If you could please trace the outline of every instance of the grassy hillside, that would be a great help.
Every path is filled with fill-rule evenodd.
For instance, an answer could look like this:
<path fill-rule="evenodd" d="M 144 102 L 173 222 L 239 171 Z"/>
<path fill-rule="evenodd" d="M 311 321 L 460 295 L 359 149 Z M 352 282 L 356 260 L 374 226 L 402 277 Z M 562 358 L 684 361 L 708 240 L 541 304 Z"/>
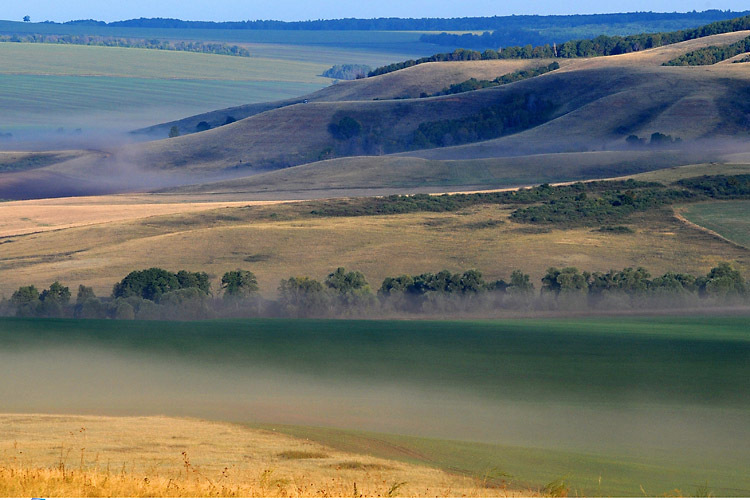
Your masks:
<path fill-rule="evenodd" d="M 633 54 L 569 61 L 557 71 L 498 87 L 431 98 L 413 98 L 423 92 L 432 93 L 473 76 L 485 80 L 529 66 L 529 61 L 488 61 L 427 64 L 377 77 L 335 85 L 301 98 L 226 109 L 151 128 L 161 138 L 175 124 L 183 134 L 194 131 L 201 120 L 215 128 L 199 133 L 119 148 L 105 164 L 77 161 L 40 170 L 33 180 L 23 175 L 4 181 L 19 187 L 28 196 L 46 196 L 67 191 L 39 191 L 45 172 L 90 182 L 92 172 L 116 172 L 125 165 L 155 173 L 148 176 L 131 176 L 123 186 L 115 180 L 92 192 L 107 192 L 191 184 L 248 175 L 338 157 L 393 154 L 430 160 L 467 160 L 551 153 L 614 151 L 598 165 L 587 160 L 576 166 L 576 156 L 561 156 L 561 174 L 537 167 L 542 176 L 508 174 L 492 168 L 482 174 L 483 164 L 458 173 L 459 164 L 447 166 L 454 171 L 446 177 L 438 163 L 426 164 L 437 172 L 425 172 L 424 163 L 411 161 L 418 173 L 407 172 L 393 184 L 417 185 L 419 176 L 439 179 L 436 185 L 461 185 L 472 188 L 567 179 L 628 173 L 647 168 L 712 161 L 708 154 L 725 153 L 723 144 L 695 143 L 723 137 L 741 141 L 749 135 L 743 106 L 750 77 L 739 65 L 719 65 L 699 69 L 662 67 L 661 63 L 685 52 L 707 44 L 728 43 L 747 34 L 738 32 L 700 39 Z M 682 138 L 682 146 L 695 155 L 653 150 L 647 167 L 630 168 L 640 151 L 622 152 L 628 134 L 646 138 L 656 132 Z M 358 123 L 357 131 L 349 138 L 336 136 L 330 128 L 344 118 Z M 351 175 L 348 189 L 376 188 L 365 172 Z M 222 58 L 244 61 L 248 58 L 167 52 L 167 56 Z M 502 137 L 461 145 L 449 145 L 477 139 L 473 126 L 485 133 L 480 137 Z M 626 163 L 617 172 L 608 172 L 616 154 Z M 375 164 L 402 165 L 403 160 L 377 158 Z M 503 130 L 490 117 L 505 113 Z M 447 145 L 423 150 L 426 141 Z M 370 163 L 357 160 L 350 165 L 370 168 Z M 85 50 L 108 50 L 96 47 L 76 47 Z M 329 183 L 342 186 L 341 177 Z"/>
<path fill-rule="evenodd" d="M 715 494 L 742 495 L 750 486 L 745 472 L 748 404 L 746 383 L 750 350 L 745 317 L 697 317 L 609 318 L 483 321 L 430 321 L 233 320 L 188 323 L 2 319 L 1 367 L 10 370 L 45 352 L 49 361 L 14 385 L 0 388 L 0 393 L 14 411 L 46 411 L 51 407 L 96 411 L 149 413 L 155 411 L 248 423 L 264 422 L 298 425 L 322 425 L 356 432 L 279 427 L 283 430 L 352 453 L 372 455 L 468 473 L 493 484 L 505 479 L 516 485 L 540 486 L 562 478 L 579 494 L 633 496 L 642 488 L 655 496 L 677 488 L 690 495 L 706 482 Z M 419 439 L 374 432 L 419 435 Z M 138 380 L 152 380 L 149 384 L 133 386 Z M 92 436 L 101 432 L 93 421 Z M 193 458 L 203 461 L 196 447 Z"/>
<path fill-rule="evenodd" d="M 273 109 L 300 103 L 306 99 L 310 102 L 356 101 L 383 100 L 398 98 L 418 98 L 422 93 L 433 94 L 449 86 L 472 78 L 489 79 L 518 70 L 535 67 L 549 61 L 539 60 L 535 61 L 511 60 L 501 61 L 452 62 L 437 64 L 426 64 L 379 77 L 339 83 L 310 94 L 293 99 L 259 104 L 238 106 L 209 112 L 145 128 L 135 132 L 165 136 L 171 126 L 178 126 L 182 131 L 193 132 L 197 123 L 204 120 L 213 127 L 225 124 L 227 116 L 242 119 Z"/>
<path fill-rule="evenodd" d="M 547 182 L 558 182 L 624 176 L 647 170 L 667 168 L 692 162 L 703 155 L 693 152 L 669 151 L 598 151 L 581 153 L 554 153 L 502 158 L 490 158 L 471 160 L 428 160 L 410 157 L 391 156 L 343 158 L 318 162 L 231 180 L 168 189 L 163 192 L 241 196 L 251 196 L 255 199 L 306 199 L 372 193 L 419 192 L 436 192 L 447 189 L 487 189 L 517 187 Z M 716 158 L 713 153 L 704 153 L 706 158 Z"/>
<path fill-rule="evenodd" d="M 478 267 L 488 280 L 507 278 L 514 269 L 524 269 L 537 283 L 548 266 L 574 266 L 592 271 L 643 265 L 656 274 L 672 270 L 703 275 L 720 260 L 733 261 L 746 273 L 750 260 L 749 252 L 683 224 L 667 210 L 633 216 L 624 223 L 635 231 L 626 235 L 598 232 L 597 227 L 565 229 L 530 226 L 510 221 L 511 207 L 479 206 L 452 213 L 417 213 L 389 216 L 319 218 L 310 214 L 318 202 L 226 208 L 200 211 L 200 205 L 192 205 L 189 213 L 181 213 L 178 206 L 149 218 L 149 204 L 176 203 L 191 200 L 183 195 L 132 198 L 104 197 L 88 210 L 75 209 L 81 203 L 75 199 L 19 202 L 0 204 L 0 213 L 8 225 L 2 239 L 3 259 L 0 263 L 0 289 L 7 297 L 21 285 L 35 284 L 43 287 L 58 279 L 71 287 L 83 283 L 94 286 L 98 294 L 110 294 L 112 285 L 133 270 L 156 266 L 174 270 L 184 269 L 209 272 L 216 288 L 223 272 L 241 267 L 256 272 L 263 294 L 274 295 L 280 279 L 296 275 L 308 275 L 321 279 L 338 266 L 362 270 L 370 282 L 377 285 L 387 276 L 421 273 L 445 268 L 455 271 Z M 118 210 L 117 205 L 139 203 L 139 208 Z M 76 222 L 76 227 L 65 228 L 66 213 Z"/>
<path fill-rule="evenodd" d="M 315 161 L 326 150 L 333 148 L 335 154 L 346 155 L 347 144 L 338 144 L 326 129 L 335 117 L 352 116 L 363 125 L 363 136 L 374 153 L 408 148 L 409 139 L 420 123 L 470 116 L 508 96 L 531 95 L 548 100 L 556 107 L 551 121 L 524 132 L 479 144 L 427 150 L 407 155 L 435 159 L 460 159 L 525 153 L 599 149 L 613 143 L 623 144 L 628 134 L 649 135 L 657 130 L 688 140 L 720 134 L 747 134 L 740 116 L 732 105 L 744 91 L 750 78 L 746 72 L 725 66 L 698 73 L 687 68 L 663 68 L 658 66 L 677 45 L 688 50 L 696 44 L 692 41 L 641 53 L 576 62 L 556 72 L 496 88 L 434 98 L 381 101 L 352 101 L 357 90 L 345 96 L 346 102 L 312 102 L 268 111 L 229 126 L 173 141 L 148 145 L 149 163 L 174 168 L 189 163 L 191 169 L 220 169 L 239 165 L 266 168 L 276 168 Z M 359 84 L 369 100 L 380 76 Z M 396 97 L 401 93 L 390 86 L 391 79 L 379 83 Z M 295 136 L 294 148 L 289 151 L 286 138 Z M 225 145 L 221 152 L 214 149 L 218 140 Z M 745 33 L 718 36 L 728 40 Z M 305 123 L 304 130 L 297 127 L 297 123 Z"/>

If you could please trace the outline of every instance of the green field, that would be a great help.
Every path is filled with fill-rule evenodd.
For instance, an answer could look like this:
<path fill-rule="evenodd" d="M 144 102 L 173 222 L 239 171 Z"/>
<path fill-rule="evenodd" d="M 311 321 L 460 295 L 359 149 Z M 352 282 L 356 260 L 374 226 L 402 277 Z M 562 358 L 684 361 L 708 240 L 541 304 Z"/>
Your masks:
<path fill-rule="evenodd" d="M 332 80 L 318 76 L 332 65 L 344 63 L 366 63 L 374 66 L 413 55 L 410 48 L 395 43 L 414 39 L 418 34 L 372 34 L 369 38 L 349 32 L 335 36 L 318 33 L 300 37 L 294 33 L 282 33 L 283 37 L 274 38 L 273 34 L 265 33 L 274 43 L 255 43 L 248 47 L 254 56 L 249 58 L 185 52 L 109 47 L 19 43 L 0 43 L 0 105 L 4 111 L 0 132 L 14 134 L 15 138 L 28 139 L 30 134 L 48 130 L 82 128 L 84 133 L 130 130 L 203 112 L 250 103 L 280 100 L 307 94 L 330 84 Z M 326 42 L 322 45 L 297 45 L 317 38 Z M 348 46 L 359 39 L 363 45 Z M 401 52 L 389 52 L 397 46 Z M 212 36 L 197 29 L 202 36 Z"/>
<path fill-rule="evenodd" d="M 320 88 L 320 84 L 282 81 L 254 81 L 198 80 L 104 77 L 19 75 L 0 75 L 0 102 L 5 120 L 0 125 L 0 132 L 10 132 L 15 135 L 42 130 L 55 130 L 62 127 L 68 130 L 82 128 L 84 132 L 95 132 L 102 128 L 127 131 L 165 120 L 176 119 L 189 115 L 242 104 L 290 98 L 312 92 Z"/>
<path fill-rule="evenodd" d="M 703 203 L 693 204 L 683 210 L 682 215 L 690 221 L 696 224 L 711 230 L 732 241 L 746 247 L 750 248 L 750 201 L 734 201 Z"/>
<path fill-rule="evenodd" d="M 518 484 L 542 485 L 563 477 L 581 494 L 639 495 L 641 486 L 652 496 L 677 488 L 689 495 L 706 482 L 715 494 L 745 496 L 750 492 L 748 419 L 750 415 L 750 341 L 746 317 L 659 317 L 480 321 L 464 322 L 288 320 L 234 320 L 185 323 L 0 319 L 0 365 L 7 384 L 0 389 L 6 411 L 189 415 L 238 422 L 273 422 L 272 427 L 343 448 L 428 463 L 481 476 L 494 467 L 513 476 Z"/>
<path fill-rule="evenodd" d="M 0 47 L 0 59 L 3 63 L 0 73 L 5 74 L 90 76 L 172 79 L 194 79 L 252 81 L 284 81 L 317 84 L 321 86 L 328 84 L 331 80 L 317 76 L 328 67 L 324 64 L 302 61 L 282 61 L 265 58 L 250 58 L 198 53 L 130 48 L 24 43 L 2 43 Z"/>

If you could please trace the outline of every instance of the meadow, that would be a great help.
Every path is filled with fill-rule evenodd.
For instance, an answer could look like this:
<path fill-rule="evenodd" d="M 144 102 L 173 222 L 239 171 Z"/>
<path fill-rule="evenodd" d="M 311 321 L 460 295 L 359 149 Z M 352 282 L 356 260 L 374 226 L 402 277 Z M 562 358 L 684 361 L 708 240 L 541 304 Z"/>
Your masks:
<path fill-rule="evenodd" d="M 31 138 L 40 131 L 55 131 L 61 127 L 69 133 L 79 127 L 83 134 L 102 134 L 102 129 L 121 132 L 151 124 L 158 121 L 246 103 L 279 100 L 315 91 L 329 84 L 330 80 L 318 76 L 329 66 L 320 63 L 262 58 L 248 58 L 140 49 L 62 45 L 2 43 L 0 47 L 0 88 L 2 95 L 0 102 L 7 115 L 0 131 L 13 134 L 17 138 Z"/>
<path fill-rule="evenodd" d="M 355 217 L 322 217 L 310 213 L 320 205 L 317 201 L 281 204 L 229 203 L 224 207 L 200 204 L 211 199 L 197 196 L 103 196 L 88 207 L 76 198 L 2 203 L 0 209 L 3 221 L 0 290 L 7 298 L 20 286 L 32 284 L 42 288 L 57 280 L 73 288 L 82 283 L 93 287 L 98 295 L 109 296 L 113 285 L 131 271 L 155 266 L 174 271 L 181 269 L 208 272 L 217 291 L 219 278 L 229 270 L 240 268 L 255 272 L 263 295 L 274 297 L 280 280 L 304 274 L 320 280 L 338 266 L 362 271 L 376 289 L 386 276 L 476 268 L 483 272 L 486 280 L 507 279 L 514 269 L 523 269 L 537 286 L 548 266 L 573 266 L 591 271 L 643 266 L 655 274 L 674 271 L 704 274 L 721 261 L 730 261 L 745 275 L 748 269 L 748 252 L 675 219 L 671 207 L 637 214 L 622 222 L 634 231 L 623 235 L 597 231 L 599 226 L 570 228 L 540 227 L 514 222 L 509 217 L 513 207 L 482 204 L 452 213 L 417 213 Z M 182 202 L 190 211 L 179 208 Z"/>
<path fill-rule="evenodd" d="M 750 201 L 728 201 L 726 202 L 702 203 L 691 205 L 682 209 L 681 214 L 690 221 L 715 232 L 724 237 L 745 247 L 750 247 Z"/>
<path fill-rule="evenodd" d="M 431 495 L 496 496 L 503 491 L 488 488 L 478 480 L 444 472 L 439 469 L 344 452 L 303 439 L 290 437 L 280 433 L 229 424 L 182 418 L 19 415 L 0 415 L 0 496 L 133 497 L 209 497 L 352 496 L 355 492 L 368 496 L 427 496 Z M 513 488 L 504 491 L 509 497 L 520 492 Z M 535 491 L 524 491 L 524 496 L 534 496 Z"/>
<path fill-rule="evenodd" d="M 633 496 L 644 490 L 653 496 L 678 490 L 690 495 L 706 484 L 715 495 L 744 496 L 750 489 L 750 479 L 744 466 L 750 458 L 745 444 L 748 440 L 750 343 L 746 317 L 694 317 L 541 319 L 488 321 L 227 320 L 189 323 L 0 319 L 2 373 L 12 382 L 0 389 L 7 411 L 18 413 L 158 414 L 210 418 L 281 431 L 351 453 L 407 461 L 535 489 L 564 478 L 571 490 L 579 494 Z M 30 362 L 36 366 L 33 372 L 23 370 Z"/>

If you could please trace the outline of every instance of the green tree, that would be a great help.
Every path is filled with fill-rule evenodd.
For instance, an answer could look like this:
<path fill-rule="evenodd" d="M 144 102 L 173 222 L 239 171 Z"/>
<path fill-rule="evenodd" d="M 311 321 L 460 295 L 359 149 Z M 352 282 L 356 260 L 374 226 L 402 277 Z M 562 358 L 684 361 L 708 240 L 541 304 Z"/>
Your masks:
<path fill-rule="evenodd" d="M 34 285 L 20 287 L 11 297 L 11 304 L 15 306 L 17 316 L 32 316 L 36 314 L 40 303 L 39 299 L 40 293 Z"/>
<path fill-rule="evenodd" d="M 113 298 L 141 297 L 141 298 L 157 302 L 163 294 L 175 290 L 180 289 L 180 282 L 175 274 L 160 268 L 152 268 L 140 271 L 134 271 L 129 274 L 120 282 L 115 285 L 112 294 Z"/>
<path fill-rule="evenodd" d="M 31 20 L 30 16 L 28 15 L 27 15 L 23 17 L 23 22 L 30 22 Z"/>
<path fill-rule="evenodd" d="M 704 296 L 723 297 L 728 297 L 742 295 L 747 292 L 747 287 L 739 271 L 732 268 L 730 264 L 726 262 L 721 262 L 715 267 L 704 277 L 699 278 L 698 283 L 699 293 Z"/>
<path fill-rule="evenodd" d="M 56 281 L 47 289 L 42 292 L 39 297 L 42 302 L 55 302 L 63 306 L 69 303 L 71 296 L 69 288 L 64 286 L 57 281 Z"/>
<path fill-rule="evenodd" d="M 507 292 L 517 294 L 529 294 L 533 292 L 534 286 L 531 282 L 529 274 L 525 274 L 520 270 L 515 270 L 511 273 L 510 282 L 506 290 Z"/>
<path fill-rule="evenodd" d="M 281 280 L 279 288 L 279 296 L 281 304 L 289 313 L 300 317 L 321 315 L 327 310 L 329 303 L 328 297 L 322 284 L 317 280 L 307 277 L 292 277 L 287 280 Z"/>
<path fill-rule="evenodd" d="M 224 297 L 245 297 L 256 293 L 259 289 L 256 276 L 252 272 L 238 269 L 238 270 L 226 272 L 223 276 L 221 282 L 221 287 L 224 292 Z"/>
<path fill-rule="evenodd" d="M 329 131 L 336 139 L 345 140 L 352 138 L 360 134 L 362 129 L 362 124 L 353 118 L 347 116 L 335 123 L 331 123 L 329 126 Z"/>
<path fill-rule="evenodd" d="M 326 277 L 325 284 L 329 290 L 335 294 L 343 306 L 348 307 L 359 306 L 363 306 L 371 303 L 374 297 L 363 273 L 356 271 L 351 271 L 347 272 L 345 268 L 340 267 Z"/>
<path fill-rule="evenodd" d="M 180 289 L 194 288 L 199 290 L 206 295 L 211 295 L 211 286 L 208 275 L 204 272 L 189 272 L 181 269 L 176 275 Z"/>
<path fill-rule="evenodd" d="M 542 291 L 551 292 L 559 295 L 561 293 L 582 293 L 588 290 L 587 278 L 574 267 L 566 267 L 561 270 L 552 266 L 542 279 Z"/>

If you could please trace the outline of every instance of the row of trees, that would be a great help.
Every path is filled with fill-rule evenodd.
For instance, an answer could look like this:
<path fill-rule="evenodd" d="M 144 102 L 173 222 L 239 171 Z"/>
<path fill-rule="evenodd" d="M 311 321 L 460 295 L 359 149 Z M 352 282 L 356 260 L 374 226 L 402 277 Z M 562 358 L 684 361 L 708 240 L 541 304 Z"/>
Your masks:
<path fill-rule="evenodd" d="M 230 45 L 225 43 L 194 41 L 173 41 L 161 39 L 123 38 L 100 36 L 82 35 L 32 34 L 14 34 L 12 35 L 0 35 L 0 42 L 42 43 L 51 44 L 80 45 L 114 47 L 136 48 L 204 53 L 244 57 L 250 57 L 251 53 L 246 48 L 236 45 Z"/>
<path fill-rule="evenodd" d="M 744 39 L 729 45 L 708 47 L 687 53 L 669 61 L 663 64 L 665 66 L 687 66 L 710 65 L 723 61 L 744 53 L 750 52 L 750 36 Z"/>
<path fill-rule="evenodd" d="M 587 25 L 627 25 L 647 23 L 663 23 L 668 26 L 677 23 L 701 23 L 719 19 L 725 19 L 738 14 L 714 9 L 702 12 L 670 13 L 639 12 L 625 13 L 577 15 L 525 15 L 478 17 L 434 18 L 384 18 L 362 19 L 353 18 L 300 21 L 255 20 L 222 22 L 204 21 L 189 21 L 167 18 L 142 18 L 107 23 L 94 20 L 81 20 L 69 21 L 63 24 L 101 26 L 159 28 L 208 29 L 287 30 L 359 30 L 392 31 L 473 31 L 489 29 L 500 30 L 517 30 L 547 28 L 569 28 Z"/>
<path fill-rule="evenodd" d="M 391 312 L 423 314 L 457 312 L 461 311 L 490 314 L 497 309 L 556 309 L 570 307 L 623 308 L 649 306 L 748 304 L 750 285 L 729 263 L 721 263 L 702 276 L 671 272 L 654 277 L 642 267 L 604 272 L 579 271 L 576 267 L 549 268 L 541 279 L 541 286 L 537 292 L 528 274 L 515 269 L 508 280 L 486 281 L 480 271 L 473 269 L 458 273 L 445 270 L 436 273 L 408 274 L 385 278 L 377 292 L 373 291 L 362 272 L 339 267 L 321 282 L 305 275 L 281 280 L 276 301 L 260 297 L 256 276 L 250 271 L 238 270 L 225 273 L 221 280 L 222 298 L 212 296 L 210 283 L 206 273 L 181 271 L 177 273 L 155 268 L 132 272 L 114 286 L 112 294 L 105 298 L 96 297 L 92 289 L 80 284 L 74 303 L 68 287 L 56 282 L 40 293 L 33 285 L 21 287 L 6 301 L 0 304 L 0 312 L 22 316 L 133 319 L 195 319 L 229 316 L 290 316 L 294 317 L 371 316 Z"/>
<path fill-rule="evenodd" d="M 651 133 L 650 140 L 640 137 L 634 134 L 629 135 L 626 139 L 626 144 L 633 147 L 644 147 L 648 146 L 653 147 L 666 147 L 682 143 L 682 139 L 678 137 L 673 137 L 669 135 L 658 132 Z"/>
<path fill-rule="evenodd" d="M 715 22 L 698 28 L 660 33 L 647 33 L 624 36 L 613 36 L 601 35 L 591 39 L 572 40 L 559 44 L 546 44 L 534 46 L 527 44 L 523 46 L 508 46 L 495 49 L 487 49 L 481 52 L 475 50 L 459 49 L 451 53 L 444 53 L 418 59 L 400 62 L 377 68 L 367 76 L 376 76 L 427 62 L 506 59 L 563 58 L 596 57 L 629 53 L 676 43 L 717 34 L 746 30 L 750 29 L 750 15 L 734 19 Z M 423 35 L 421 41 L 434 43 L 439 40 L 443 43 L 447 37 L 456 37 L 452 45 L 463 43 L 467 47 L 467 37 L 484 37 L 492 40 L 493 35 L 452 35 L 442 34 L 440 39 L 434 39 L 435 35 Z"/>
<path fill-rule="evenodd" d="M 427 97 L 456 94 L 475 90 L 499 86 L 534 77 L 559 69 L 559 64 L 555 61 L 546 66 L 542 66 L 525 70 L 521 70 L 506 74 L 491 80 L 479 80 L 475 78 L 471 78 L 463 82 L 457 84 L 453 84 L 436 93 L 431 96 L 423 95 L 420 97 Z"/>

